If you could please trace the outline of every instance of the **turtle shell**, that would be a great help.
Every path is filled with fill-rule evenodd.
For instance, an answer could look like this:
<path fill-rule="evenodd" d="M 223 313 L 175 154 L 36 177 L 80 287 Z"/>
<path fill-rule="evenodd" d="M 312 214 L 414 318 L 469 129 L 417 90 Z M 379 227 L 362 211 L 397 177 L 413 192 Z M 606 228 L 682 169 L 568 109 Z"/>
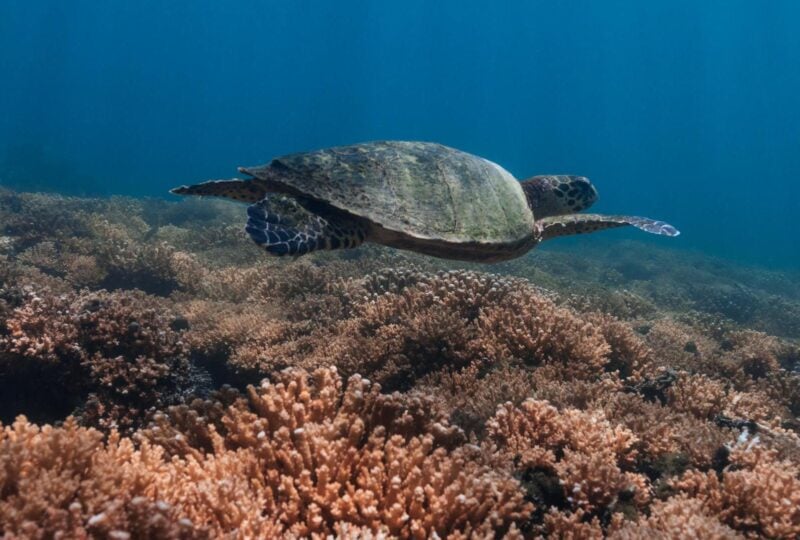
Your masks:
<path fill-rule="evenodd" d="M 533 217 L 520 184 L 507 170 L 485 159 L 437 143 L 390 141 L 378 141 L 278 157 L 264 167 L 240 169 L 257 178 L 275 178 L 301 193 L 368 220 L 390 230 L 418 238 L 460 243 L 506 244 L 520 241 L 530 236 L 533 230 Z"/>

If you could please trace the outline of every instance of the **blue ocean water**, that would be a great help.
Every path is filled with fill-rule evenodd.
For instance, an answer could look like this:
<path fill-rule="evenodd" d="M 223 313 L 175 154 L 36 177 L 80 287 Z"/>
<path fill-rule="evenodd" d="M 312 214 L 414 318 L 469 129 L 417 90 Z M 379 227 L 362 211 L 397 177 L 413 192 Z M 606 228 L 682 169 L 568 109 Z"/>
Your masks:
<path fill-rule="evenodd" d="M 589 176 L 600 189 L 598 211 L 640 214 L 670 221 L 684 232 L 677 240 L 647 239 L 764 266 L 800 268 L 800 246 L 796 233 L 800 203 L 800 4 L 795 1 L 506 1 L 242 1 L 2 0 L 0 16 L 0 185 L 64 192 L 163 196 L 173 185 L 235 175 L 235 166 L 261 163 L 283 153 L 374 139 L 432 139 L 495 160 L 521 178 L 540 173 L 571 173 Z"/>

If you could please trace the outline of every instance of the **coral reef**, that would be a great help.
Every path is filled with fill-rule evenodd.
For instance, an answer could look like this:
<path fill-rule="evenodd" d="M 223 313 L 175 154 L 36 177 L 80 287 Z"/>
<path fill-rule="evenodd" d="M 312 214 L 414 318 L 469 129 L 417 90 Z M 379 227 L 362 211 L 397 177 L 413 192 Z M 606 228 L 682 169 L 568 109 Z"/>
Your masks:
<path fill-rule="evenodd" d="M 637 457 L 636 438 L 631 431 L 618 425 L 613 426 L 601 411 L 589 412 L 572 409 L 560 411 L 545 401 L 528 399 L 518 407 L 501 406 L 488 424 L 488 438 L 496 445 L 498 453 L 510 462 L 525 485 L 529 496 L 541 508 L 550 510 L 549 515 L 553 518 L 555 509 L 568 515 L 579 515 L 582 523 L 617 512 L 634 514 L 650 501 L 650 483 L 644 475 L 633 472 Z"/>
<path fill-rule="evenodd" d="M 720 475 L 711 472 L 689 471 L 673 482 L 674 487 L 700 503 L 705 511 L 718 517 L 720 521 L 738 530 L 757 534 L 772 538 L 797 538 L 800 534 L 800 470 L 796 463 L 777 459 L 774 452 L 747 441 L 736 446 L 730 456 L 730 466 Z"/>
<path fill-rule="evenodd" d="M 33 416 L 71 412 L 66 407 L 80 407 L 80 415 L 87 423 L 100 427 L 125 430 L 139 425 L 148 409 L 163 407 L 180 400 L 180 393 L 192 384 L 186 348 L 180 338 L 180 332 L 173 329 L 175 319 L 157 300 L 139 292 L 118 293 L 96 292 L 53 295 L 46 290 L 36 291 L 25 289 L 17 300 L 18 306 L 6 313 L 0 337 L 0 367 L 3 371 L 3 396 L 0 400 L 2 418 L 8 418 L 24 401 L 26 411 Z"/>
<path fill-rule="evenodd" d="M 800 281 L 792 274 L 741 268 L 705 257 L 625 242 L 612 252 L 594 241 L 578 252 L 543 249 L 517 261 L 486 267 L 441 261 L 375 247 L 290 260 L 265 258 L 241 233 L 241 208 L 224 202 L 75 198 L 1 191 L 0 208 L 0 537 L 212 538 L 299 537 L 498 538 L 796 538 L 800 533 Z"/>
<path fill-rule="evenodd" d="M 179 538 L 233 533 L 243 537 L 322 537 L 348 530 L 380 531 L 402 537 L 427 538 L 433 535 L 486 535 L 496 532 L 520 537 L 516 524 L 525 520 L 531 508 L 510 473 L 495 469 L 480 449 L 462 443 L 463 435 L 420 399 L 381 394 L 378 386 L 354 376 L 343 390 L 341 378 L 331 369 L 319 369 L 310 377 L 303 371 L 282 372 L 279 382 L 250 388 L 220 415 L 218 429 L 196 421 L 193 426 L 204 434 L 181 433 L 187 411 L 180 408 L 154 418 L 154 424 L 141 433 L 139 447 L 113 433 L 105 443 L 97 431 L 78 427 L 70 420 L 61 428 L 38 428 L 21 419 L 1 432 L 0 445 L 4 474 L 0 478 L 0 520 L 7 533 L 40 535 L 62 530 L 84 535 L 145 534 Z M 190 444 L 196 440 L 208 441 L 204 452 Z"/>

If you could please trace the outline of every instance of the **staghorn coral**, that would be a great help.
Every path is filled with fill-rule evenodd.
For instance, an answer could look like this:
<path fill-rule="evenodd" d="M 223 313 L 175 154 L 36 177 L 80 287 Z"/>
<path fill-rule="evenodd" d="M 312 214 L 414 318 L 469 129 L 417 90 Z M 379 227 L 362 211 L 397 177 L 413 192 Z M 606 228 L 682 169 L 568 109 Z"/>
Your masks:
<path fill-rule="evenodd" d="M 138 288 L 153 294 L 163 295 L 192 286 L 202 273 L 199 263 L 190 255 L 162 242 L 152 241 L 151 228 L 140 216 L 142 209 L 141 204 L 130 199 L 115 198 L 100 200 L 88 200 L 50 196 L 10 194 L 0 200 L 0 215 L 7 212 L 6 231 L 15 238 L 16 257 L 20 262 L 47 274 L 62 278 L 77 287 L 85 286 L 98 289 Z"/>
<path fill-rule="evenodd" d="M 196 300 L 182 304 L 182 313 L 189 328 L 185 335 L 185 340 L 194 361 L 208 370 L 219 384 L 225 383 L 240 386 L 257 382 L 266 375 L 292 365 L 297 365 L 320 344 L 321 337 L 313 333 L 319 328 L 311 321 L 293 322 L 284 320 L 279 311 L 263 304 L 247 302 L 240 304 Z"/>
<path fill-rule="evenodd" d="M 490 268 L 436 260 L 375 247 L 290 260 L 268 259 L 241 234 L 241 208 L 222 202 L 67 198 L 2 192 L 0 204 L 0 406 L 5 420 L 22 411 L 36 422 L 57 422 L 76 411 L 80 422 L 101 427 L 104 438 L 69 419 L 61 429 L 17 422 L 0 447 L 0 474 L 12 471 L 0 493 L 0 535 L 47 536 L 57 529 L 69 537 L 181 537 L 329 535 L 406 536 L 385 504 L 390 490 L 382 474 L 394 466 L 376 457 L 390 453 L 475 492 L 476 499 L 510 509 L 485 487 L 496 483 L 511 501 L 522 491 L 536 508 L 518 506 L 501 522 L 459 517 L 445 489 L 435 482 L 421 489 L 439 509 L 430 520 L 411 512 L 423 536 L 431 525 L 442 536 L 542 535 L 569 537 L 717 537 L 791 535 L 794 516 L 769 489 L 795 490 L 800 453 L 798 350 L 800 291 L 792 274 L 740 268 L 707 257 L 623 242 L 610 251 L 596 238 L 579 250 L 548 249 Z M 333 363 L 348 377 L 356 372 L 403 394 L 382 395 L 362 379 L 351 380 L 373 412 L 342 409 L 351 389 L 339 385 L 319 415 L 298 425 L 294 407 L 309 407 L 338 377 L 306 379 L 298 393 L 285 392 L 299 372 L 278 373 L 285 367 L 315 369 Z M 555 406 L 556 416 L 549 424 L 545 412 L 535 421 L 569 433 L 514 442 L 526 461 L 491 437 L 503 411 L 524 411 L 527 398 Z M 330 505 L 318 476 L 305 474 L 321 464 L 357 462 L 376 472 L 360 475 L 347 468 Z M 364 424 L 355 444 L 330 425 Z M 84 305 L 92 299 L 111 300 L 94 321 Z M 748 455 L 768 455 L 761 464 L 739 451 L 757 437 Z M 264 376 L 270 387 L 241 391 Z M 126 312 L 145 332 L 128 332 Z M 10 437 L 38 450 L 23 455 Z M 260 451 L 274 453 L 267 475 Z M 622 447 L 614 447 L 613 433 L 625 435 Z M 262 441 L 252 426 L 269 426 Z M 129 294 L 134 286 L 159 296 Z M 468 430 L 473 446 L 452 424 Z M 62 463 L 47 447 L 65 456 Z"/>
<path fill-rule="evenodd" d="M 653 351 L 658 351 L 658 355 L 650 362 L 646 375 L 653 376 L 660 369 L 667 368 L 675 370 L 683 370 L 695 372 L 703 371 L 706 363 L 718 351 L 718 342 L 711 336 L 699 329 L 686 323 L 670 318 L 663 318 L 646 325 L 643 329 L 645 342 Z"/>
<path fill-rule="evenodd" d="M 384 296 L 374 303 L 362 306 L 358 315 L 338 325 L 337 331 L 325 348 L 319 349 L 319 360 L 329 359 L 346 373 L 363 372 L 391 389 L 410 389 L 416 378 L 446 366 L 459 367 L 467 364 L 471 359 L 468 346 L 473 334 L 471 324 L 457 312 L 438 306 L 436 301 L 424 291 L 417 289 L 398 296 Z"/>
<path fill-rule="evenodd" d="M 71 418 L 60 428 L 34 426 L 21 417 L 13 425 L 0 428 L 0 531 L 12 536 L 33 537 L 51 536 L 55 533 L 77 537 L 102 536 L 111 538 L 150 537 L 173 538 L 201 538 L 206 536 L 186 520 L 181 520 L 169 505 L 144 495 L 163 463 L 159 449 L 146 447 L 134 452 L 130 441 L 113 436 L 104 444 L 100 433 L 92 429 L 80 428 Z"/>
<path fill-rule="evenodd" d="M 676 496 L 664 501 L 658 501 L 652 504 L 650 514 L 647 518 L 635 523 L 631 522 L 620 524 L 608 537 L 614 540 L 635 540 L 652 538 L 671 539 L 678 540 L 686 538 L 699 538 L 713 540 L 742 539 L 746 537 L 720 522 L 715 516 L 707 511 L 699 500 L 681 496 Z"/>
<path fill-rule="evenodd" d="M 597 327 L 610 348 L 608 356 L 608 362 L 604 367 L 606 371 L 616 371 L 621 378 L 638 377 L 645 366 L 650 364 L 651 353 L 640 335 L 630 326 L 607 314 L 601 313 L 592 313 L 585 318 Z"/>
<path fill-rule="evenodd" d="M 112 224 L 102 223 L 96 225 L 97 229 L 96 234 L 107 238 L 106 243 L 97 246 L 95 256 L 106 275 L 100 286 L 107 289 L 134 288 L 159 296 L 166 296 L 175 291 L 192 286 L 202 274 L 202 270 L 198 262 L 190 255 L 179 252 L 167 244 L 146 244 L 137 242 L 127 236 L 127 232 Z"/>
<path fill-rule="evenodd" d="M 786 370 L 778 371 L 769 375 L 759 382 L 756 387 L 767 395 L 778 404 L 786 408 L 795 417 L 800 416 L 800 370 Z"/>
<path fill-rule="evenodd" d="M 0 193 L 0 223 L 2 223 L 2 234 L 14 238 L 16 249 L 23 250 L 40 242 L 66 239 L 72 237 L 85 237 L 90 235 L 89 216 L 91 212 L 100 210 L 104 205 L 98 200 L 91 200 L 40 194 L 22 194 L 2 189 Z"/>
<path fill-rule="evenodd" d="M 717 515 L 722 522 L 745 533 L 755 533 L 772 538 L 796 538 L 800 533 L 800 469 L 796 463 L 778 460 L 774 451 L 759 447 L 758 440 L 741 442 L 730 455 L 731 466 L 719 476 L 711 472 L 688 471 L 680 478 L 672 482 L 675 488 L 700 502 L 705 511 Z"/>
<path fill-rule="evenodd" d="M 385 525 L 390 533 L 403 536 L 427 536 L 434 532 L 502 530 L 510 525 L 508 519 L 522 517 L 527 509 L 516 487 L 516 482 L 481 465 L 479 454 L 467 447 L 457 447 L 448 453 L 442 445 L 451 444 L 458 433 L 423 412 L 428 408 L 418 405 L 411 410 L 394 396 L 380 396 L 379 387 L 370 385 L 358 377 L 351 378 L 342 398 L 338 378 L 331 370 L 320 370 L 315 374 L 317 389 L 307 387 L 304 374 L 288 375 L 283 382 L 258 391 L 249 390 L 249 403 L 254 412 L 235 412 L 223 421 L 227 427 L 226 441 L 235 448 L 253 448 L 267 470 L 275 469 L 277 473 L 269 482 L 276 490 L 280 485 L 287 496 L 277 500 L 275 512 L 294 527 L 291 532 L 298 535 L 326 532 L 337 520 L 375 529 Z"/>
<path fill-rule="evenodd" d="M 596 516 L 590 518 L 585 511 L 580 510 L 573 512 L 565 512 L 552 509 L 543 517 L 543 528 L 548 538 L 556 538 L 588 540 L 602 540 L 605 536 L 600 521 Z"/>
<path fill-rule="evenodd" d="M 563 294 L 565 304 L 581 312 L 588 313 L 602 313 L 625 320 L 638 319 L 652 317 L 659 313 L 654 303 L 633 292 L 626 290 L 609 289 L 601 286 L 589 287 L 580 287 L 571 288 Z"/>
<path fill-rule="evenodd" d="M 524 281 L 507 279 L 473 272 L 453 271 L 448 273 L 411 275 L 403 271 L 397 279 L 402 286 L 382 285 L 395 292 L 373 293 L 368 301 L 356 304 L 352 311 L 354 315 L 337 325 L 325 341 L 323 356 L 345 371 L 366 373 L 393 389 L 408 388 L 416 379 L 443 368 L 458 369 L 476 361 L 488 364 L 519 361 L 531 365 L 558 363 L 564 370 L 563 376 L 590 376 L 608 362 L 607 355 L 611 349 L 594 325 L 582 320 L 566 308 L 560 308 Z M 306 360 L 316 362 L 317 354 Z M 366 281 L 370 287 L 375 279 Z"/>
<path fill-rule="evenodd" d="M 85 422 L 106 428 L 131 428 L 141 421 L 148 407 L 168 404 L 188 381 L 188 366 L 185 348 L 178 333 L 169 328 L 169 315 L 156 300 L 141 293 L 89 293 L 54 296 L 45 291 L 38 294 L 28 289 L 20 305 L 4 320 L 4 331 L 0 338 L 0 362 L 6 375 L 1 381 L 6 396 L 10 394 L 16 399 L 3 404 L 3 417 L 11 416 L 21 406 L 16 402 L 26 392 L 32 401 L 26 408 L 44 408 L 43 414 L 53 414 L 52 407 L 64 415 L 63 408 L 84 401 L 82 415 Z M 52 394 L 55 404 L 41 398 L 42 391 Z M 65 404 L 60 401 L 63 394 L 71 399 Z"/>
<path fill-rule="evenodd" d="M 22 419 L 0 431 L 0 472 L 0 527 L 10 534 L 52 534 L 57 531 L 101 535 L 145 534 L 182 538 L 235 534 L 244 537 L 306 536 L 319 537 L 344 531 L 365 531 L 409 537 L 489 535 L 506 532 L 510 538 L 521 536 L 514 522 L 522 522 L 530 511 L 515 480 L 485 463 L 481 449 L 460 443 L 460 433 L 422 404 L 396 396 L 380 395 L 379 388 L 358 377 L 351 378 L 345 390 L 334 370 L 319 370 L 311 377 L 304 372 L 283 373 L 279 382 L 252 389 L 222 414 L 220 432 L 203 424 L 192 424 L 210 433 L 211 452 L 185 452 L 168 460 L 157 438 L 187 423 L 171 424 L 162 416 L 162 429 L 152 428 L 136 450 L 129 440 L 113 434 L 105 443 L 98 432 L 67 422 L 63 428 L 36 428 Z M 182 439 L 187 449 L 192 440 Z"/>
<path fill-rule="evenodd" d="M 728 392 L 723 384 L 704 375 L 690 375 L 685 372 L 678 374 L 678 379 L 667 391 L 667 399 L 672 409 L 681 412 L 686 412 L 700 419 L 711 420 L 722 413 L 728 401 Z"/>
<path fill-rule="evenodd" d="M 535 385 L 533 373 L 508 365 L 498 365 L 489 370 L 482 370 L 481 362 L 474 362 L 460 370 L 444 370 L 424 376 L 414 388 L 436 396 L 440 402 L 450 413 L 451 421 L 472 433 L 483 435 L 485 423 L 495 412 L 498 405 L 509 402 L 517 405 L 533 394 Z"/>
<path fill-rule="evenodd" d="M 792 343 L 758 332 L 727 329 L 723 328 L 704 330 L 702 323 L 697 328 L 670 320 L 662 320 L 651 326 L 645 338 L 651 349 L 659 351 L 659 355 L 646 363 L 645 371 L 652 376 L 657 370 L 667 366 L 693 374 L 724 382 L 726 387 L 739 392 L 737 396 L 729 389 L 728 401 L 750 403 L 734 414 L 749 414 L 762 420 L 770 417 L 784 419 L 791 417 L 796 408 L 797 398 L 797 374 L 784 368 L 793 366 L 797 348 Z"/>
<path fill-rule="evenodd" d="M 628 429 L 613 425 L 606 420 L 602 412 L 586 412 L 571 408 L 560 411 L 545 401 L 529 399 L 516 408 L 510 405 L 501 406 L 494 417 L 487 423 L 488 438 L 521 476 L 531 499 L 539 506 L 552 505 L 550 519 L 544 519 L 545 530 L 562 526 L 562 520 L 580 519 L 581 523 L 588 523 L 598 516 L 618 512 L 635 513 L 650 501 L 650 486 L 646 477 L 631 471 L 637 459 L 636 438 Z M 558 510 L 567 513 L 557 517 L 551 513 Z M 571 519 L 568 512 L 576 512 Z"/>
<path fill-rule="evenodd" d="M 596 376 L 607 365 L 611 348 L 597 328 L 587 321 L 581 319 L 567 309 L 559 308 L 549 300 L 530 291 L 520 291 L 510 295 L 501 303 L 483 308 L 478 321 L 478 342 L 476 346 L 478 353 L 493 359 L 519 360 L 529 365 L 556 364 L 563 368 L 563 376 L 581 378 Z"/>
<path fill-rule="evenodd" d="M 274 305 L 254 301 L 246 306 L 232 306 L 211 325 L 203 324 L 204 315 L 189 317 L 199 321 L 188 337 L 192 343 L 207 351 L 208 344 L 223 342 L 228 350 L 224 354 L 236 369 L 267 374 L 277 368 L 295 365 L 311 368 L 328 363 L 336 364 L 345 374 L 363 373 L 392 389 L 407 388 L 419 377 L 444 366 L 466 365 L 472 358 L 471 342 L 476 333 L 475 321 L 483 305 L 497 302 L 514 287 L 513 283 L 481 274 L 456 272 L 445 275 L 418 274 L 414 285 L 394 293 L 376 293 L 375 279 L 332 281 L 330 270 L 308 269 L 310 279 L 309 292 L 304 294 L 302 285 L 266 286 L 286 310 L 275 309 Z M 202 305 L 194 304 L 194 309 L 202 309 Z"/>
<path fill-rule="evenodd" d="M 97 287 L 107 277 L 106 272 L 99 264 L 94 256 L 87 254 L 81 254 L 71 250 L 61 243 L 57 246 L 54 242 L 46 241 L 35 244 L 17 255 L 17 261 L 25 265 L 36 268 L 46 274 L 64 279 L 75 287 Z"/>
<path fill-rule="evenodd" d="M 637 469 L 653 480 L 669 477 L 681 473 L 689 467 L 707 469 L 711 467 L 720 448 L 737 436 L 729 430 L 724 429 L 711 422 L 680 411 L 670 406 L 648 400 L 639 395 L 628 393 L 613 393 L 600 397 L 586 407 L 590 409 L 598 408 L 603 410 L 609 421 L 617 422 L 633 432 L 638 439 L 636 447 L 639 451 Z"/>
<path fill-rule="evenodd" d="M 739 385 L 731 385 L 729 381 L 741 379 L 732 376 L 725 382 L 702 374 L 691 375 L 685 372 L 680 372 L 676 381 L 663 394 L 674 410 L 688 413 L 700 419 L 712 420 L 720 416 L 743 418 L 756 422 L 762 422 L 776 426 L 792 418 L 793 412 L 792 408 L 796 401 L 797 376 L 776 368 L 765 381 L 754 384 L 751 380 Z M 737 390 L 734 386 L 744 386 L 744 390 Z"/>
<path fill-rule="evenodd" d="M 724 347 L 736 353 L 733 359 L 744 373 L 753 379 L 759 379 L 781 368 L 778 358 L 783 347 L 779 340 L 763 333 L 751 331 L 740 331 L 731 333 L 725 336 Z"/>
<path fill-rule="evenodd" d="M 189 289 L 190 293 L 186 295 L 188 301 L 194 301 L 199 298 L 218 302 L 241 303 L 251 300 L 255 290 L 260 284 L 270 269 L 257 268 L 226 268 L 218 269 L 214 268 L 208 269 L 199 276 Z"/>

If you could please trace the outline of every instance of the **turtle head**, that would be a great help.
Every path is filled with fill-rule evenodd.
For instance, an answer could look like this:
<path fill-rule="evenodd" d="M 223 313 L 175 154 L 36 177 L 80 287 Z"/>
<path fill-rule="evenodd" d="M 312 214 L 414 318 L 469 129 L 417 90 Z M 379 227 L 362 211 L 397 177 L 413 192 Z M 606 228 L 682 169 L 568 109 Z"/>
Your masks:
<path fill-rule="evenodd" d="M 522 182 L 522 186 L 529 204 L 536 218 L 577 213 L 588 208 L 596 202 L 598 194 L 596 189 L 587 177 L 571 175 L 543 175 L 530 178 Z"/>

